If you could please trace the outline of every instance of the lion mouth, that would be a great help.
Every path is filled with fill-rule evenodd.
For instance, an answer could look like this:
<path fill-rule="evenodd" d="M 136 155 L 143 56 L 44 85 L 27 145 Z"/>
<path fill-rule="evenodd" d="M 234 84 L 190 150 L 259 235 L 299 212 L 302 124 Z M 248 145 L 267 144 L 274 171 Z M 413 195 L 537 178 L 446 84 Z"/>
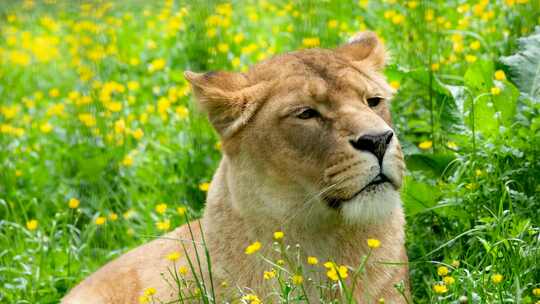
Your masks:
<path fill-rule="evenodd" d="M 326 197 L 325 200 L 331 208 L 335 208 L 336 209 L 340 207 L 344 203 L 352 200 L 358 196 L 364 193 L 374 191 L 381 188 L 383 184 L 388 183 L 393 185 L 391 181 L 387 176 L 382 173 L 380 173 L 361 189 L 348 198 L 338 198 Z"/>

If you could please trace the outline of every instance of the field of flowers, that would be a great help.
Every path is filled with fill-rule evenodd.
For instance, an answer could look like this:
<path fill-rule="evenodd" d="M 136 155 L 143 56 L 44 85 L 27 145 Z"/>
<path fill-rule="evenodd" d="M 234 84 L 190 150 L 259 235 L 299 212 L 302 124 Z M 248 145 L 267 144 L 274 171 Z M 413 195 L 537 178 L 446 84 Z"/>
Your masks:
<path fill-rule="evenodd" d="M 311 47 L 335 47 L 360 30 L 377 31 L 392 55 L 385 73 L 392 86 L 399 90 L 392 104 L 395 127 L 403 145 L 409 171 L 402 195 L 407 213 L 407 239 L 413 303 L 540 303 L 540 27 L 540 0 L 373 1 L 301 1 L 267 0 L 229 1 L 0 1 L 0 303 L 55 303 L 80 280 L 116 256 L 185 222 L 185 212 L 196 218 L 201 212 L 209 182 L 220 156 L 220 142 L 203 115 L 194 108 L 190 90 L 183 76 L 183 70 L 243 70 L 253 63 L 282 52 Z M 242 302 L 258 303 L 255 298 L 243 297 Z"/>

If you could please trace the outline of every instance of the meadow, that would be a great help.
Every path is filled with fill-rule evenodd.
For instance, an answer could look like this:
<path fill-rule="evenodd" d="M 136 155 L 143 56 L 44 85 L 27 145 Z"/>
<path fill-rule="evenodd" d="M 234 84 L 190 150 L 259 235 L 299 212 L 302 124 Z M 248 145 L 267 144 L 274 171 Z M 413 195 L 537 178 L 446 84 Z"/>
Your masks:
<path fill-rule="evenodd" d="M 376 31 L 392 56 L 384 74 L 397 92 L 392 104 L 394 127 L 403 145 L 408 171 L 402 195 L 407 217 L 407 241 L 413 303 L 540 303 L 540 35 L 540 0 L 367 1 L 254 1 L 82 1 L 0 1 L 0 303 L 56 303 L 73 286 L 109 260 L 184 223 L 187 216 L 200 217 L 210 179 L 220 157 L 220 141 L 203 114 L 195 108 L 190 89 L 183 76 L 183 70 L 245 70 L 249 65 L 279 53 L 309 47 L 336 47 L 361 30 Z M 239 298 L 242 303 L 265 302 L 265 296 Z M 294 279 L 282 282 L 283 286 L 295 286 Z M 324 299 L 328 303 L 341 303 L 341 299 Z M 142 294 L 141 302 L 152 302 Z"/>

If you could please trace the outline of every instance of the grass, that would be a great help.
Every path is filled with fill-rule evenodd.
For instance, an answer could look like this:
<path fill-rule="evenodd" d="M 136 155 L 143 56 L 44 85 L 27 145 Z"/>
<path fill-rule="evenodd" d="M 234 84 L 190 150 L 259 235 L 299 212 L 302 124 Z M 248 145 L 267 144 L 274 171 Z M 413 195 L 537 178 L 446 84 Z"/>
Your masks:
<path fill-rule="evenodd" d="M 540 287 L 539 135 L 540 123 L 540 67 L 537 56 L 525 63 L 518 58 L 527 52 L 540 54 L 540 31 L 533 28 L 540 23 L 539 1 L 325 1 L 233 1 L 232 6 L 217 1 L 195 2 L 170 1 L 160 2 L 128 1 L 70 2 L 72 1 L 5 1 L 0 4 L 0 216 L 0 303 L 56 303 L 72 286 L 112 258 L 185 222 L 184 209 L 193 217 L 199 217 L 208 183 L 220 156 L 218 139 L 203 115 L 194 109 L 189 89 L 181 73 L 185 70 L 241 70 L 274 54 L 306 47 L 335 47 L 359 30 L 370 29 L 379 32 L 392 56 L 385 73 L 392 86 L 399 89 L 392 106 L 395 127 L 404 148 L 409 171 L 402 195 L 407 213 L 407 245 L 414 303 L 464 303 L 465 296 L 469 303 L 536 303 L 540 298 L 533 290 Z M 281 295 L 289 293 L 293 284 L 284 278 Z M 531 37 L 520 45 L 517 37 Z"/>

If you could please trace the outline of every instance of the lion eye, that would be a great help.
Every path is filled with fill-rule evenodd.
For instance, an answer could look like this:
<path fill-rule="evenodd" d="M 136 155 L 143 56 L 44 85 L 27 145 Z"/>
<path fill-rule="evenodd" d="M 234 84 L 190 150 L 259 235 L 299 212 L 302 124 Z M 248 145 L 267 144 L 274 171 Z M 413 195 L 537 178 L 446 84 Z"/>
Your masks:
<path fill-rule="evenodd" d="M 372 97 L 367 99 L 367 104 L 368 102 L 369 107 L 374 108 L 372 107 L 377 107 L 384 99 L 381 97 Z"/>
<path fill-rule="evenodd" d="M 316 110 L 311 108 L 309 108 L 304 110 L 296 116 L 299 118 L 302 119 L 309 119 L 313 118 L 320 117 L 320 113 Z"/>

